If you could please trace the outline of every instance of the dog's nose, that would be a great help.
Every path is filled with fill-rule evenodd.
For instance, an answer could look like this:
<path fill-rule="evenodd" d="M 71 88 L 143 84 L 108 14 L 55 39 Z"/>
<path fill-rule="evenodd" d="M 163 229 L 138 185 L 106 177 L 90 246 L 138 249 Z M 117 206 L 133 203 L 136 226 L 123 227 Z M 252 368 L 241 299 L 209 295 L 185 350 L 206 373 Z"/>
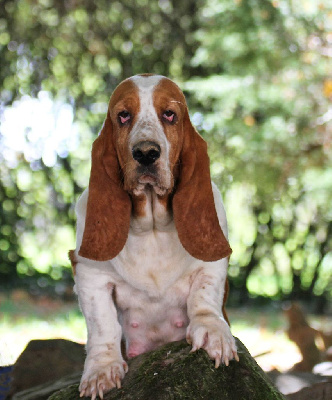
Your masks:
<path fill-rule="evenodd" d="M 153 164 L 160 156 L 161 150 L 160 146 L 156 143 L 151 141 L 141 141 L 133 146 L 132 153 L 133 158 L 138 162 L 143 165 L 146 166 Z"/>

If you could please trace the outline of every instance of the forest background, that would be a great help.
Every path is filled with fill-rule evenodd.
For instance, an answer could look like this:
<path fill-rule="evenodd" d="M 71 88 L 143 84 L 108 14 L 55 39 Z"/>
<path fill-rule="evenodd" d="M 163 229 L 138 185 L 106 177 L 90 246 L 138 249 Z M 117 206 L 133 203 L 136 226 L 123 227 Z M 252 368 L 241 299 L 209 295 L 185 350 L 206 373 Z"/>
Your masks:
<path fill-rule="evenodd" d="M 185 93 L 193 123 L 208 143 L 212 177 L 222 192 L 229 220 L 230 240 L 233 252 L 230 262 L 231 305 L 243 305 L 250 299 L 299 300 L 308 302 L 316 312 L 325 312 L 332 295 L 332 75 L 332 13 L 327 0 L 139 0 L 105 1 L 1 0 L 0 13 L 0 248 L 0 290 L 24 287 L 34 294 L 48 292 L 64 297 L 73 283 L 67 252 L 75 246 L 75 225 L 74 204 L 88 183 L 90 167 L 90 148 L 103 123 L 110 94 L 121 80 L 135 74 L 146 72 L 165 75 L 176 81 Z"/>

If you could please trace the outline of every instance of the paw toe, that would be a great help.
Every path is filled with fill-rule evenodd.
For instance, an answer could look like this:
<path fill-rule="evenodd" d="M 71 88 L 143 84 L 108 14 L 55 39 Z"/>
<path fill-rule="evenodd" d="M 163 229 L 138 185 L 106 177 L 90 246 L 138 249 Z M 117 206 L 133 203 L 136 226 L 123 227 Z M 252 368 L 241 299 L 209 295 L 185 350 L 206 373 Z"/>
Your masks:
<path fill-rule="evenodd" d="M 87 396 L 91 396 L 91 400 L 95 400 L 98 394 L 101 400 L 103 398 L 105 393 L 116 387 L 121 389 L 121 381 L 128 370 L 128 365 L 124 362 L 115 362 L 107 365 L 97 367 L 95 366 L 92 370 L 88 370 L 84 372 L 79 389 L 80 393 L 80 397 Z"/>

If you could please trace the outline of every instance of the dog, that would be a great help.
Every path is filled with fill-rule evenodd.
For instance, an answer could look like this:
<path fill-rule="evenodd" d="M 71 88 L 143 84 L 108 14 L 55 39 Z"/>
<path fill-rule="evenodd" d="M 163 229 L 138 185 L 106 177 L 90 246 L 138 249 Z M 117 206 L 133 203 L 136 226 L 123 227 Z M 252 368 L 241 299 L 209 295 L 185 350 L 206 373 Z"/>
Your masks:
<path fill-rule="evenodd" d="M 76 249 L 71 251 L 70 256 L 74 270 L 75 290 L 88 328 L 87 355 L 79 389 L 81 396 L 101 397 L 113 387 L 121 388 L 121 381 L 128 369 L 126 360 L 166 343 L 186 338 L 193 351 L 204 348 L 217 367 L 223 362 L 227 366 L 232 359 L 238 360 L 236 345 L 230 330 L 224 306 L 227 296 L 227 267 L 231 249 L 227 240 L 227 221 L 220 193 L 211 181 L 206 143 L 191 124 L 185 98 L 178 86 L 168 78 L 158 75 L 144 74 L 131 77 L 120 83 L 111 96 L 105 121 L 100 134 L 93 144 L 91 172 L 89 186 L 80 197 L 76 206 L 77 222 Z M 125 339 L 125 355 L 121 351 L 121 339 Z"/>

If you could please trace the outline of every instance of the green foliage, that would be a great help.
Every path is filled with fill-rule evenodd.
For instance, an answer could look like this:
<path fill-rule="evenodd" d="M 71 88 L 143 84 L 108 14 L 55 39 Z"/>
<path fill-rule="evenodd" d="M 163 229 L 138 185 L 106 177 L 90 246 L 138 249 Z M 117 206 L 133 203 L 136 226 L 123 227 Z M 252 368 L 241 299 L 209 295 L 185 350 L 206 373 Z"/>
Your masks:
<path fill-rule="evenodd" d="M 191 79 L 184 84 L 194 99 L 200 125 L 210 143 L 212 171 L 222 188 L 227 188 L 226 205 L 230 212 L 231 242 L 235 251 L 231 259 L 230 274 L 240 289 L 246 286 L 253 295 L 306 297 L 331 293 L 331 231 L 332 170 L 331 165 L 331 118 L 329 108 L 332 93 L 328 76 L 331 66 L 328 61 L 328 28 L 331 23 L 326 16 L 324 3 L 305 2 L 305 7 L 297 7 L 294 2 L 242 1 L 210 1 L 201 10 L 203 24 L 197 35 L 201 44 L 193 60 L 195 66 L 204 66 L 206 76 Z"/>
<path fill-rule="evenodd" d="M 242 294 L 247 288 L 251 294 L 280 297 L 331 296 L 331 223 L 332 172 L 331 163 L 331 113 L 329 107 L 332 96 L 331 63 L 331 20 L 326 1 L 304 0 L 202 0 L 149 2 L 145 0 L 58 2 L 51 0 L 5 0 L 0 11 L 0 99 L 2 107 L 17 106 L 20 99 L 53 97 L 58 111 L 67 103 L 76 116 L 72 137 L 56 146 L 46 138 L 52 137 L 52 130 L 39 141 L 34 140 L 32 127 L 27 126 L 24 135 L 31 150 L 10 152 L 4 136 L 0 136 L 1 186 L 0 275 L 10 283 L 13 277 L 47 273 L 55 280 L 62 278 L 67 249 L 74 246 L 74 213 L 72 204 L 88 182 L 90 145 L 102 123 L 110 94 L 119 81 L 135 73 L 148 72 L 163 74 L 176 80 L 186 93 L 193 121 L 209 144 L 212 176 L 224 192 L 230 225 L 230 239 L 234 251 L 229 271 L 232 283 Z M 48 163 L 44 154 L 52 148 L 54 161 Z"/>

